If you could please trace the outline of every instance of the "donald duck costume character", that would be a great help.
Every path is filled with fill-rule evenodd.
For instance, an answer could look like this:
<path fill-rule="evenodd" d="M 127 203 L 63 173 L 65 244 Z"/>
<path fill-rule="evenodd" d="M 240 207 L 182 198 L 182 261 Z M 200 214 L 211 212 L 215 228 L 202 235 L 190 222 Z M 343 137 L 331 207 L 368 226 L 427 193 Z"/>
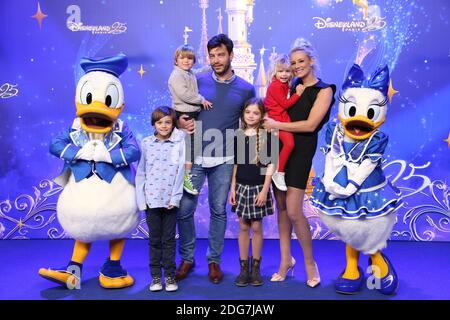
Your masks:
<path fill-rule="evenodd" d="M 54 181 L 64 187 L 57 204 L 57 218 L 67 234 L 76 239 L 71 260 L 66 267 L 55 269 L 40 268 L 39 275 L 47 279 L 71 288 L 79 288 L 83 263 L 94 241 L 103 240 L 110 240 L 110 255 L 100 271 L 99 280 L 101 286 L 105 288 L 120 288 L 131 286 L 134 282 L 133 278 L 121 267 L 120 260 L 124 244 L 124 238 L 139 224 L 139 214 L 135 198 L 134 176 L 130 164 L 140 159 L 140 151 L 136 140 L 127 125 L 118 118 L 124 108 L 124 98 L 123 89 L 119 77 L 126 69 L 128 64 L 127 58 L 123 53 L 115 56 L 102 59 L 83 58 L 80 65 L 86 74 L 79 80 L 76 91 L 76 118 L 70 128 L 56 136 L 51 142 L 50 152 L 64 161 L 63 173 Z"/>
<path fill-rule="evenodd" d="M 314 189 L 311 198 L 312 205 L 318 209 L 321 219 L 331 232 L 346 243 L 346 268 L 337 280 L 335 286 L 337 293 L 352 294 L 359 292 L 364 282 L 364 273 L 358 264 L 359 252 L 370 255 L 369 264 L 377 283 L 374 287 L 383 294 L 394 294 L 398 285 L 398 277 L 391 262 L 381 251 L 386 245 L 396 219 L 396 211 L 402 204 L 400 191 L 387 180 L 381 167 L 383 154 L 388 143 L 388 136 L 377 129 L 385 122 L 389 78 L 389 71 L 387 67 L 379 68 L 369 78 L 365 78 L 362 69 L 354 63 L 342 87 L 338 116 L 340 123 L 328 123 L 325 139 L 327 144 L 323 150 L 326 156 L 324 174 Z"/>

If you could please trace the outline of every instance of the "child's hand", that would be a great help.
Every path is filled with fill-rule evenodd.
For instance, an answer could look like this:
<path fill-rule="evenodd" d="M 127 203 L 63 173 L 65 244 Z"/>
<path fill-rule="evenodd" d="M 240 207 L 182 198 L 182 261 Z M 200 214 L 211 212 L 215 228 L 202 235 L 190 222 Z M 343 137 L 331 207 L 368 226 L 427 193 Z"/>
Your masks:
<path fill-rule="evenodd" d="M 296 94 L 300 96 L 301 96 L 305 89 L 305 86 L 301 84 L 298 84 L 296 87 Z"/>
<path fill-rule="evenodd" d="M 262 207 L 266 204 L 267 198 L 267 192 L 262 191 L 262 192 L 259 193 L 255 200 L 254 204 L 258 207 Z"/>
<path fill-rule="evenodd" d="M 235 206 L 237 204 L 236 201 L 236 194 L 234 188 L 232 188 L 230 192 L 229 201 L 229 203 L 233 206 Z"/>
<path fill-rule="evenodd" d="M 195 123 L 194 119 L 186 120 L 190 117 L 187 115 L 183 115 L 179 118 L 178 123 L 179 128 L 185 131 L 189 134 L 191 134 L 195 132 Z"/>
<path fill-rule="evenodd" d="M 173 209 L 174 208 L 176 207 L 174 205 L 170 205 L 166 208 L 169 210 Z"/>
<path fill-rule="evenodd" d="M 213 105 L 212 102 L 208 101 L 209 100 L 204 100 L 203 105 L 203 106 L 205 110 L 208 110 L 214 107 L 211 106 Z"/>

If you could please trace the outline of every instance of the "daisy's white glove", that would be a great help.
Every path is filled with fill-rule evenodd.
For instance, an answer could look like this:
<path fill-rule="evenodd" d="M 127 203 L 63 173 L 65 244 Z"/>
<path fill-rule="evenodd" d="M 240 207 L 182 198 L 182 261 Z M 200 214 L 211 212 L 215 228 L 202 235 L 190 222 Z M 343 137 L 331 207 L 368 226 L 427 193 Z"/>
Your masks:
<path fill-rule="evenodd" d="M 335 184 L 332 186 L 330 191 L 329 200 L 333 200 L 337 198 L 343 199 L 348 197 L 354 194 L 358 189 L 354 184 L 350 183 L 345 187 L 347 188 L 344 188 L 337 184 Z"/>

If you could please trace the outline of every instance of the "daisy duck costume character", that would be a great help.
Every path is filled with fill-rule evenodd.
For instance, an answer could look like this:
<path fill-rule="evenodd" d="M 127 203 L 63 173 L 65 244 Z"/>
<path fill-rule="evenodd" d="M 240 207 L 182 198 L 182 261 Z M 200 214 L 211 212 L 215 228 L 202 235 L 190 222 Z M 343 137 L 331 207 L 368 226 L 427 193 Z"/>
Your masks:
<path fill-rule="evenodd" d="M 78 81 L 75 100 L 77 117 L 70 128 L 54 137 L 50 146 L 50 152 L 64 161 L 64 167 L 60 176 L 54 181 L 64 187 L 57 204 L 57 217 L 65 232 L 76 240 L 71 260 L 66 267 L 54 269 L 40 268 L 39 273 L 42 277 L 70 288 L 80 288 L 82 266 L 94 241 L 109 240 L 110 254 L 100 271 L 99 280 L 101 286 L 105 288 L 120 288 L 131 286 L 135 280 L 121 267 L 120 260 L 124 245 L 124 238 L 137 227 L 140 219 L 135 198 L 134 174 L 130 164 L 140 159 L 140 149 L 132 133 L 126 124 L 118 118 L 124 108 L 124 99 L 123 88 L 118 76 L 127 69 L 128 61 L 126 55 L 120 54 L 115 56 L 101 59 L 82 58 L 81 65 L 86 74 Z"/>
<path fill-rule="evenodd" d="M 391 262 L 381 251 L 386 246 L 396 219 L 396 211 L 402 204 L 400 191 L 387 180 L 382 169 L 382 158 L 388 142 L 388 136 L 377 129 L 385 122 L 389 78 L 389 71 L 387 67 L 379 68 L 367 79 L 358 65 L 353 64 L 342 87 L 338 116 L 340 123 L 328 123 L 325 139 L 327 144 L 323 150 L 326 156 L 324 174 L 314 189 L 311 198 L 312 205 L 318 209 L 321 220 L 337 237 L 346 243 L 346 267 L 337 280 L 335 286 L 337 293 L 352 294 L 359 292 L 364 282 L 364 273 L 358 262 L 360 252 L 370 256 L 369 261 L 370 271 L 375 281 L 374 288 L 386 295 L 394 294 L 398 285 L 398 277 Z"/>

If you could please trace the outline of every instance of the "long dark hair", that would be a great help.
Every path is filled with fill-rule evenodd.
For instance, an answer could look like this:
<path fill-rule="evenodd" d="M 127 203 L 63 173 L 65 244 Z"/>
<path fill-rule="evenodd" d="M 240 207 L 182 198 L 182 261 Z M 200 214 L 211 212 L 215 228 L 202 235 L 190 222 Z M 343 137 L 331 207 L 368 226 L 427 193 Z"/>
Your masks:
<path fill-rule="evenodd" d="M 241 129 L 244 130 L 248 129 L 248 127 L 244 119 L 244 115 L 247 108 L 252 105 L 256 105 L 258 108 L 261 114 L 261 118 L 258 125 L 256 129 L 256 160 L 255 158 L 256 165 L 260 166 L 261 164 L 260 160 L 261 158 L 261 146 L 264 142 L 261 136 L 261 134 L 260 130 L 265 130 L 263 127 L 264 117 L 266 113 L 266 109 L 262 99 L 258 98 L 250 98 L 245 104 L 241 114 Z"/>

